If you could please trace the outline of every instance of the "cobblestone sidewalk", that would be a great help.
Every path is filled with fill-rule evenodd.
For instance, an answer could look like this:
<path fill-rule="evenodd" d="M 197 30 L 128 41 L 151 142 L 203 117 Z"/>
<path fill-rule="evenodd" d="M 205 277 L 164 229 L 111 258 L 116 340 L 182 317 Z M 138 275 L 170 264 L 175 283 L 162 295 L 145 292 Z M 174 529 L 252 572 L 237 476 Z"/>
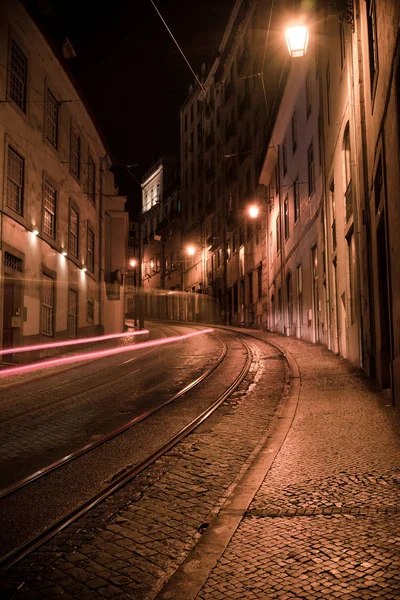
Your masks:
<path fill-rule="evenodd" d="M 269 339 L 279 344 L 294 357 L 300 369 L 301 391 L 295 420 L 278 455 L 229 544 L 197 596 L 197 600 L 241 599 L 277 599 L 302 598 L 318 600 L 326 598 L 400 599 L 400 436 L 399 417 L 382 394 L 375 392 L 359 371 L 321 347 L 278 336 L 268 335 Z"/>

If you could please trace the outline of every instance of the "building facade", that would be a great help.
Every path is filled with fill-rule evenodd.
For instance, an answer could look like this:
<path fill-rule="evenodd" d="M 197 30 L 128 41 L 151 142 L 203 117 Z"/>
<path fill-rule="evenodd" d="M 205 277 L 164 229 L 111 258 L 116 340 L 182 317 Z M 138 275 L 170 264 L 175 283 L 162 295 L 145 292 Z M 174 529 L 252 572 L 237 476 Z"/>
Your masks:
<path fill-rule="evenodd" d="M 3 348 L 100 333 L 123 330 L 123 298 L 110 300 L 104 254 L 114 252 L 115 241 L 107 237 L 105 218 L 106 210 L 111 214 L 110 202 L 120 203 L 110 169 L 111 159 L 97 127 L 59 58 L 24 7 L 16 0 L 8 0 L 1 5 L 0 32 L 0 138 L 0 162 L 2 174 L 0 228 L 1 250 L 1 343 Z M 122 247 L 119 269 L 124 270 L 126 235 L 117 241 Z M 110 319 L 110 309 L 119 315 Z"/>

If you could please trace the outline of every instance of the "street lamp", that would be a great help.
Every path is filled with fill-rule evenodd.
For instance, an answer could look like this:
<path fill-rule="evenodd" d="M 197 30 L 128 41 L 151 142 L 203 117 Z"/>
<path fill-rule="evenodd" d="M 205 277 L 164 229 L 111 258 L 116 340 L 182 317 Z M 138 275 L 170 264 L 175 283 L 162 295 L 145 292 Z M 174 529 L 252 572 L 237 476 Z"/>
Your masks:
<path fill-rule="evenodd" d="M 129 265 L 129 266 L 133 268 L 136 267 L 137 262 L 136 259 L 132 258 L 131 260 L 130 258 Z"/>
<path fill-rule="evenodd" d="M 289 54 L 292 57 L 301 57 L 306 54 L 309 36 L 308 26 L 293 26 L 287 28 L 285 32 L 286 38 Z"/>
<path fill-rule="evenodd" d="M 195 253 L 195 247 L 193 245 L 189 245 L 191 246 L 188 246 L 186 250 L 187 250 L 188 255 L 193 256 Z"/>
<path fill-rule="evenodd" d="M 258 206 L 254 205 L 251 205 L 248 210 L 249 216 L 253 219 L 257 218 L 259 215 L 260 210 L 259 210 Z"/>

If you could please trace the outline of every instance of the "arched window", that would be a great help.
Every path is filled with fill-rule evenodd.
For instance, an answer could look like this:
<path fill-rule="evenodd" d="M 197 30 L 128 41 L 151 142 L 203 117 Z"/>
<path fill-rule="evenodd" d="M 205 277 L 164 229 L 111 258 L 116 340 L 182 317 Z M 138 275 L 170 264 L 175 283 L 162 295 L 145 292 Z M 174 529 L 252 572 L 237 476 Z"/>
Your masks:
<path fill-rule="evenodd" d="M 347 222 L 353 213 L 352 194 L 352 185 L 351 162 L 351 153 L 350 134 L 349 123 L 347 123 L 345 129 L 343 139 L 343 167 L 344 189 L 345 198 L 346 218 Z"/>

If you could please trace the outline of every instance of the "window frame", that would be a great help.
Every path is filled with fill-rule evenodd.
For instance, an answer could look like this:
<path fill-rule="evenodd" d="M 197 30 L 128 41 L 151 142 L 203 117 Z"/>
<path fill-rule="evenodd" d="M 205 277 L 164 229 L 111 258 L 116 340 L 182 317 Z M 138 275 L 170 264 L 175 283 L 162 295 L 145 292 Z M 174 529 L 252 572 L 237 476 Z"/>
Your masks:
<path fill-rule="evenodd" d="M 95 162 L 89 151 L 88 158 L 87 184 L 87 195 L 93 204 L 97 203 L 96 202 L 96 166 Z M 93 177 L 91 177 L 91 169 L 92 167 Z M 91 190 L 91 182 L 93 188 Z"/>
<path fill-rule="evenodd" d="M 80 182 L 81 168 L 81 138 L 78 131 L 76 127 L 71 123 L 70 130 L 70 173 Z M 74 147 L 73 140 L 76 139 L 77 143 L 77 150 L 75 154 Z M 77 170 L 75 172 L 75 161 Z M 76 156 L 76 161 L 72 159 Z"/>
<path fill-rule="evenodd" d="M 79 234 L 80 218 L 79 211 L 75 207 L 75 206 L 70 203 L 69 210 L 69 223 L 68 246 L 68 255 L 77 261 L 78 261 L 79 257 L 79 251 L 80 247 L 79 240 Z M 77 217 L 77 229 L 76 236 L 72 229 L 72 214 L 75 213 Z M 76 255 L 72 250 L 71 238 L 72 239 L 76 240 Z"/>
<path fill-rule="evenodd" d="M 40 317 L 40 331 L 43 336 L 54 338 L 54 320 L 56 311 L 55 310 L 55 286 L 56 278 L 53 274 L 46 270 L 42 270 L 42 274 L 40 296 L 40 306 L 41 310 Z M 46 299 L 45 292 L 45 282 L 47 279 L 51 284 L 51 295 L 50 293 L 51 302 L 46 304 L 45 300 Z M 49 318 L 45 318 L 47 314 Z"/>
<path fill-rule="evenodd" d="M 53 148 L 58 149 L 59 129 L 59 104 L 54 95 L 48 86 L 46 86 L 46 90 L 45 115 L 45 139 Z M 54 101 L 55 111 L 55 118 L 53 121 L 50 117 L 49 110 L 52 104 L 52 101 Z M 54 128 L 54 139 L 49 134 L 50 129 L 49 124 Z M 49 101 L 49 95 L 52 98 Z"/>
<path fill-rule="evenodd" d="M 24 203 L 25 181 L 25 159 L 11 144 L 7 144 L 7 165 L 6 184 L 5 203 L 7 208 L 11 210 L 15 213 L 22 217 L 24 213 Z M 11 178 L 10 167 L 11 162 L 10 159 L 10 152 L 16 156 L 20 160 L 22 165 L 21 172 L 21 181 L 19 182 Z M 13 186 L 17 186 L 19 190 L 19 205 L 18 209 L 9 203 L 9 184 L 10 182 Z"/>
<path fill-rule="evenodd" d="M 89 224 L 87 227 L 87 251 L 86 264 L 87 268 L 90 273 L 94 274 L 95 270 L 95 231 Z M 90 251 L 89 241 L 92 235 L 92 240 L 93 244 L 92 251 Z"/>
<path fill-rule="evenodd" d="M 43 234 L 50 238 L 51 240 L 56 241 L 56 229 L 57 209 L 58 191 L 55 185 L 45 176 L 43 181 L 43 185 L 42 224 L 42 230 Z M 54 207 L 53 212 L 47 208 L 46 203 L 46 186 L 50 188 L 54 191 Z M 46 213 L 52 215 L 51 219 L 53 232 L 52 233 L 48 233 L 45 226 L 46 220 Z"/>
<path fill-rule="evenodd" d="M 307 153 L 307 163 L 308 185 L 308 190 L 309 198 L 310 200 L 315 193 L 315 174 L 314 155 L 314 151 L 313 142 L 311 142 L 308 148 Z M 311 155 L 311 160 L 309 159 Z"/>
<path fill-rule="evenodd" d="M 13 103 L 24 113 L 27 114 L 27 98 L 28 76 L 28 59 L 25 53 L 21 49 L 21 45 L 17 43 L 14 37 L 12 37 L 9 44 L 8 73 L 8 96 Z M 24 80 L 23 81 L 13 69 L 13 47 L 24 58 L 25 62 Z M 13 81 L 13 76 L 22 84 L 22 99 L 16 98 L 12 89 L 17 85 Z"/>

